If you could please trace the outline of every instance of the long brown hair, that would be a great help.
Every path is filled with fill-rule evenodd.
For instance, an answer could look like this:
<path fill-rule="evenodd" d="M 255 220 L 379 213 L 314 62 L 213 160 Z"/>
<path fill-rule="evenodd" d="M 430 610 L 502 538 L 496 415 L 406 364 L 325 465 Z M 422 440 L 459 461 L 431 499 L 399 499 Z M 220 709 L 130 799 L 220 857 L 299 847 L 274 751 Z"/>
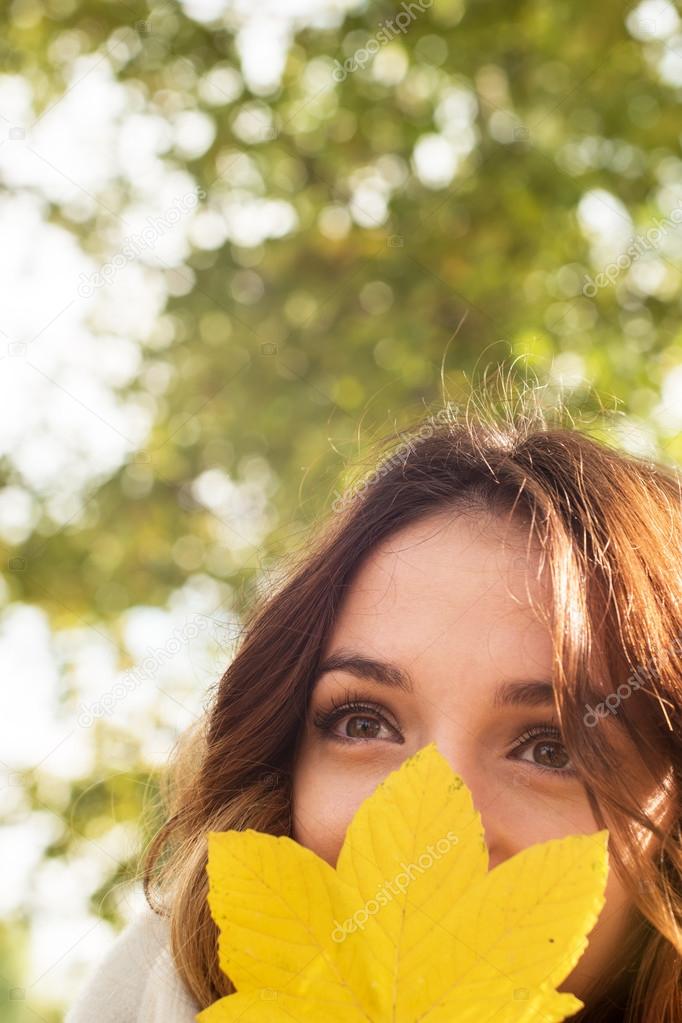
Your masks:
<path fill-rule="evenodd" d="M 145 894 L 151 907 L 169 917 L 171 946 L 177 969 L 202 1009 L 235 989 L 217 963 L 217 930 L 207 904 L 207 832 L 251 828 L 277 835 L 292 835 L 291 784 L 295 753 L 319 659 L 343 595 L 364 557 L 382 538 L 439 510 L 477 509 L 512 515 L 528 523 L 550 571 L 554 598 L 550 621 L 554 645 L 556 701 L 564 742 L 582 777 L 599 826 L 608 826 L 613 837 L 610 861 L 630 893 L 638 923 L 619 963 L 576 1019 L 679 1023 L 682 1018 L 682 827 L 680 807 L 682 784 L 682 488 L 676 468 L 629 454 L 598 434 L 604 425 L 577 425 L 560 403 L 545 408 L 536 387 L 504 384 L 502 401 L 478 387 L 462 409 L 447 401 L 404 431 L 381 440 L 353 484 L 332 502 L 332 512 L 290 560 L 276 587 L 252 607 L 237 652 L 212 695 L 203 717 L 180 739 L 166 779 L 167 819 L 141 859 Z M 669 809 L 665 819 L 636 804 L 634 781 L 644 778 L 660 788 Z M 652 853 L 642 854 L 642 827 L 650 834 Z"/>

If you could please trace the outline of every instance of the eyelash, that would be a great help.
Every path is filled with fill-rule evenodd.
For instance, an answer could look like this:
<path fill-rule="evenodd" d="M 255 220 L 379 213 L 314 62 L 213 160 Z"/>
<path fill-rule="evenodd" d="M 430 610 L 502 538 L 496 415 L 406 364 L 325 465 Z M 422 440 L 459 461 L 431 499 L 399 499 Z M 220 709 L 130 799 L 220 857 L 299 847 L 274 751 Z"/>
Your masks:
<path fill-rule="evenodd" d="M 380 706 L 364 699 L 358 692 L 347 691 L 339 701 L 332 696 L 329 709 L 316 711 L 313 717 L 313 723 L 328 739 L 344 743 L 355 744 L 362 742 L 373 741 L 371 736 L 368 740 L 338 735 L 332 732 L 332 727 L 342 718 L 352 714 L 372 714 L 399 736 L 398 728 L 386 718 Z M 561 742 L 561 734 L 557 726 L 549 722 L 540 722 L 524 730 L 514 742 L 510 752 L 526 748 L 534 739 L 549 738 L 553 741 Z M 568 767 L 557 769 L 538 764 L 532 764 L 534 769 L 553 776 L 574 777 L 576 773 L 575 769 Z"/>

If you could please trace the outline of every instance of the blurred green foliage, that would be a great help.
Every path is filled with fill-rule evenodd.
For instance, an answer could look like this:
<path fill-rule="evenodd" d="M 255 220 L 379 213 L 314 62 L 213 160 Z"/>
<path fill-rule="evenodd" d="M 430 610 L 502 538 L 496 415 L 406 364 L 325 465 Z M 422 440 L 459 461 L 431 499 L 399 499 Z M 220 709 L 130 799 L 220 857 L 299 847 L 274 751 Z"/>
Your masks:
<path fill-rule="evenodd" d="M 192 570 L 230 583 L 243 607 L 262 565 L 296 544 L 304 525 L 326 510 L 359 441 L 399 426 L 441 394 L 441 366 L 451 398 L 465 394 L 464 375 L 487 362 L 507 362 L 520 355 L 544 380 L 559 355 L 577 356 L 595 390 L 637 422 L 648 423 L 666 373 L 680 363 L 680 262 L 663 253 L 664 285 L 648 289 L 625 274 L 590 298 L 581 293 L 585 278 L 599 273 L 577 211 L 587 193 L 607 193 L 622 202 L 637 232 L 665 214 L 662 195 L 681 187 L 679 88 L 660 76 L 666 40 L 634 38 L 624 23 L 631 8 L 619 2 L 435 0 L 384 44 L 379 31 L 406 6 L 379 2 L 296 33 L 277 89 L 254 91 L 241 73 L 234 10 L 212 23 L 195 22 L 179 4 L 74 0 L 13 0 L 0 12 L 1 70 L 29 80 L 43 110 L 59 100 L 69 81 L 60 38 L 81 53 L 114 54 L 117 79 L 129 85 L 138 109 L 163 117 L 199 110 L 214 122 L 215 139 L 196 159 L 171 146 L 164 159 L 188 171 L 205 194 L 199 208 L 212 212 L 251 196 L 283 201 L 294 208 L 297 222 L 288 233 L 253 244 L 195 245 L 184 270 L 169 274 L 178 287 L 143 353 L 143 365 L 129 392 L 146 394 L 150 374 L 166 372 L 169 385 L 155 397 L 155 422 L 147 445 L 89 493 L 83 514 L 56 532 L 42 519 L 26 542 L 3 551 L 11 599 L 43 606 L 57 628 L 84 623 L 116 629 L 117 615 L 136 603 L 161 606 Z M 48 853 L 66 859 L 83 834 L 94 841 L 116 821 L 139 822 L 151 776 L 124 738 L 101 737 L 98 775 L 75 783 L 49 801 L 35 776 L 25 780 L 33 802 L 64 818 L 63 834 Z M 276 481 L 269 499 L 276 516 L 262 544 L 235 550 L 225 543 L 226 530 L 239 535 L 240 519 L 227 520 L 198 499 L 190 484 L 204 471 L 219 468 L 238 481 L 259 465 L 266 462 Z M 85 252 L 104 258 L 102 239 L 131 199 L 123 180 L 92 217 L 76 223 L 55 203 L 47 215 L 76 235 Z M 92 898 L 95 911 L 120 923 L 106 893 L 135 869 L 131 861 L 116 865 Z M 682 457 L 680 434 L 655 431 L 666 458 Z M 429 180 L 429 161 L 457 160 L 451 181 Z M 376 38 L 380 46 L 363 67 L 333 75 Z M 571 397 L 576 408 L 596 409 L 595 394 L 577 387 Z M 8 975 L 14 948 L 3 935 L 0 954 Z M 130 773 L 111 771 L 112 742 L 118 765 L 129 756 Z"/>

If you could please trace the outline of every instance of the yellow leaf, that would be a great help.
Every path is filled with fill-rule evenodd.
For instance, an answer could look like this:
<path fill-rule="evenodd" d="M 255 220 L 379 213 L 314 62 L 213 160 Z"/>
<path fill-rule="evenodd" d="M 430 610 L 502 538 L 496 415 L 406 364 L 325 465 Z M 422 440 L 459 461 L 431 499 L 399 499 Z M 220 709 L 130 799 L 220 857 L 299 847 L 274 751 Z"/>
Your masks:
<path fill-rule="evenodd" d="M 238 989 L 196 1015 L 199 1023 L 452 1023 L 557 1023 L 578 1011 L 582 1003 L 572 995 L 555 991 L 580 958 L 603 903 L 608 868 L 606 831 L 554 840 L 527 848 L 490 871 L 482 826 L 467 787 L 431 743 L 392 772 L 359 808 L 348 829 L 335 869 L 294 840 L 249 830 L 208 834 L 209 907 L 219 929 L 219 964 Z"/>
<path fill-rule="evenodd" d="M 337 950 L 333 937 L 335 913 L 342 919 L 356 907 L 357 899 L 353 891 L 345 891 L 333 868 L 306 848 L 286 837 L 274 837 L 250 829 L 245 831 L 210 832 L 208 838 L 209 904 L 213 918 L 220 928 L 219 955 L 221 967 L 240 991 L 258 988 L 274 991 L 285 990 L 299 981 L 306 968 L 314 961 L 329 997 L 333 1000 L 337 974 L 335 959 Z M 347 999 L 351 991 L 342 983 L 341 1000 Z"/>

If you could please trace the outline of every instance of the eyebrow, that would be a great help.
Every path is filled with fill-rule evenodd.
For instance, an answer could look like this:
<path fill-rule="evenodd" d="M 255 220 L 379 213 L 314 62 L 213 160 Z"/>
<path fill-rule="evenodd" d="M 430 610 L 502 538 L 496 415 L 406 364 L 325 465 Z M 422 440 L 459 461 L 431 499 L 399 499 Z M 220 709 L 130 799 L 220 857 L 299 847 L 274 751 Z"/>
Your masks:
<path fill-rule="evenodd" d="M 363 655 L 354 651 L 340 650 L 327 658 L 320 666 L 317 673 L 316 683 L 320 676 L 332 671 L 344 671 L 359 678 L 370 679 L 378 683 L 389 687 L 398 688 L 410 693 L 414 691 L 414 683 L 408 672 L 394 664 Z"/>
<path fill-rule="evenodd" d="M 497 707 L 512 706 L 541 706 L 554 705 L 555 701 L 554 687 L 549 680 L 520 680 L 512 682 L 506 682 L 497 687 L 493 699 L 493 705 Z"/>
<path fill-rule="evenodd" d="M 318 669 L 315 680 L 315 685 L 324 674 L 334 671 L 341 671 L 362 679 L 370 679 L 379 684 L 413 693 L 415 688 L 414 681 L 407 671 L 395 664 L 381 660 L 350 650 L 339 650 L 325 659 Z M 496 689 L 493 698 L 493 705 L 497 707 L 514 706 L 543 706 L 555 704 L 554 689 L 551 681 L 544 679 L 529 679 L 501 683 Z"/>

